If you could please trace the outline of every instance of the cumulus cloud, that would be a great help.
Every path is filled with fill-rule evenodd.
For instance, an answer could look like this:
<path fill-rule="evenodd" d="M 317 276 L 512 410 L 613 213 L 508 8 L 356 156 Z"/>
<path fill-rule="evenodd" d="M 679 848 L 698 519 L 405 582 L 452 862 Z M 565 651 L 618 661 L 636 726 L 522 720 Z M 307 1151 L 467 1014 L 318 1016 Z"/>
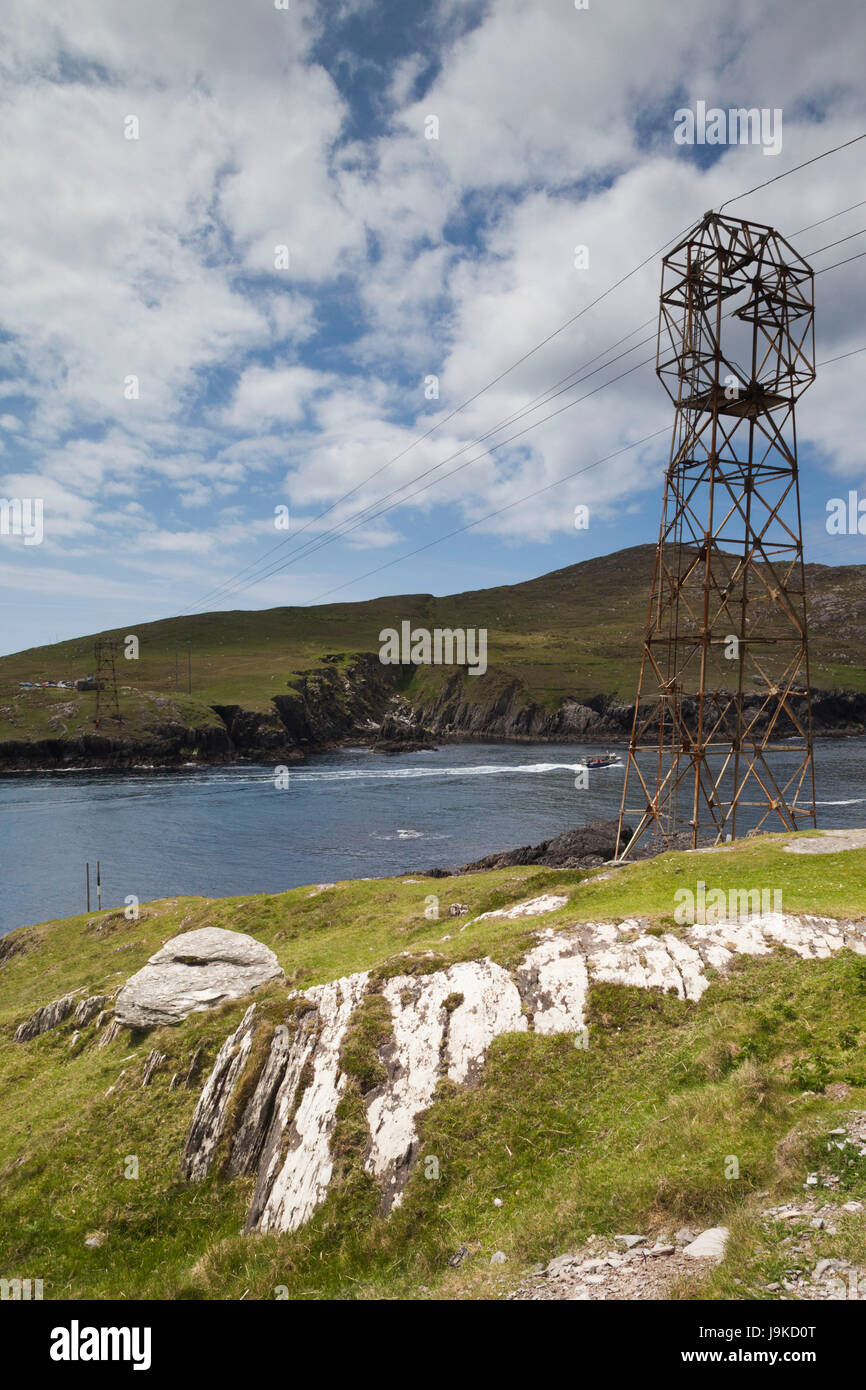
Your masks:
<path fill-rule="evenodd" d="M 604 291 L 711 207 L 843 140 L 863 127 L 861 26 L 855 0 L 822 9 L 806 0 L 651 6 L 632 0 L 578 10 L 559 0 L 495 0 L 477 9 L 445 0 L 405 17 L 412 43 L 376 47 L 376 10 L 367 0 L 284 11 L 217 0 L 202 8 L 168 0 L 119 9 L 108 0 L 57 0 L 48 10 L 9 0 L 2 64 L 4 156 L 0 178 L 0 420 L 4 465 L 14 486 L 40 485 L 53 521 L 40 562 L 65 590 L 70 555 L 97 588 L 113 536 L 136 530 L 135 554 L 113 553 L 148 601 L 181 591 L 188 601 L 252 561 L 273 538 L 273 506 L 288 502 L 308 541 L 344 528 L 347 535 L 255 589 L 244 601 L 312 593 L 357 566 L 357 551 L 422 545 L 449 527 L 477 523 L 476 534 L 526 547 L 568 536 L 578 502 L 611 524 L 641 508 L 659 482 L 667 439 L 624 453 L 626 445 L 671 423 L 669 407 L 651 368 L 659 257 L 608 295 Z M 734 205 L 733 212 L 777 224 L 820 269 L 863 245 L 818 249 L 863 227 L 863 209 L 805 231 L 856 200 L 857 147 Z M 858 358 L 824 371 L 800 406 L 800 442 L 833 479 L 861 474 Z M 672 142 L 675 109 L 696 102 L 783 108 L 783 153 L 776 159 L 743 145 L 702 160 Z M 818 277 L 818 359 L 860 346 L 865 260 Z"/>

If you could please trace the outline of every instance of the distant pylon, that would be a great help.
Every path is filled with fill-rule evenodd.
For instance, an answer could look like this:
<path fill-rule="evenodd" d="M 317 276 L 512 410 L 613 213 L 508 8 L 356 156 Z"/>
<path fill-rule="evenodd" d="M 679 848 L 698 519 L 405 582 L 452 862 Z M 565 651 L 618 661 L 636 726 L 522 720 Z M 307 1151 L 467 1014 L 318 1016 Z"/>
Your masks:
<path fill-rule="evenodd" d="M 103 708 L 107 706 L 109 715 L 119 725 L 123 723 L 119 703 L 116 664 L 116 657 L 120 645 L 117 639 L 107 638 L 97 638 L 94 645 L 96 693 L 95 728 L 100 729 Z"/>
<path fill-rule="evenodd" d="M 617 857 L 625 857 L 648 832 L 666 843 L 685 830 L 696 847 L 708 831 L 715 843 L 755 829 L 797 829 L 816 822 L 806 607 L 796 446 L 795 401 L 814 379 L 813 273 L 809 266 L 772 227 L 709 213 L 663 261 L 656 371 L 677 406 L 619 824 Z M 627 843 L 622 826 L 630 819 L 635 833 Z"/>

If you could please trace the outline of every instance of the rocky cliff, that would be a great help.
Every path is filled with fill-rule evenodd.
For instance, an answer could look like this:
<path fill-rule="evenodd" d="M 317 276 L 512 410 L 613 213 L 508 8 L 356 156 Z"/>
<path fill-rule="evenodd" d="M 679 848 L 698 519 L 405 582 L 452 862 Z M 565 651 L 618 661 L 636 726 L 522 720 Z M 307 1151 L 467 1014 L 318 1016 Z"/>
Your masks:
<path fill-rule="evenodd" d="M 635 705 L 601 693 L 585 701 L 566 699 L 553 711 L 530 700 L 518 681 L 511 682 L 491 701 L 470 699 L 466 681 L 456 673 L 436 700 L 415 708 L 407 700 L 401 703 L 402 721 L 393 720 L 386 725 L 388 737 L 413 739 L 424 733 L 440 738 L 490 739 L 507 741 L 609 743 L 629 741 Z M 814 733 L 843 735 L 863 732 L 866 727 L 866 693 L 812 690 L 812 714 Z M 764 733 L 769 720 L 760 713 L 763 698 L 758 694 L 745 697 L 744 709 L 753 720 L 755 733 Z M 683 699 L 685 722 L 694 727 L 699 705 L 694 696 Z M 784 718 L 775 725 L 780 737 L 792 736 L 796 731 L 793 720 Z M 800 721 L 806 718 L 807 702 L 801 698 L 792 702 L 793 712 Z M 646 729 L 651 738 L 657 729 L 657 722 L 651 722 Z M 649 706 L 641 706 L 641 716 L 649 712 Z"/>
<path fill-rule="evenodd" d="M 129 769 L 142 764 L 166 766 L 192 761 L 214 763 L 233 760 L 240 750 L 218 719 L 195 726 L 169 717 L 144 729 L 128 730 L 110 725 L 110 732 L 93 731 L 33 739 L 9 739 L 0 741 L 0 769 L 17 771 L 40 768 L 79 767 L 109 767 Z"/>
<path fill-rule="evenodd" d="M 106 719 L 104 732 L 72 733 L 51 738 L 0 741 L 0 769 L 105 766 L 126 769 L 141 764 L 164 765 L 251 760 L 279 763 L 301 759 L 308 751 L 362 741 L 383 752 L 431 746 L 437 741 L 572 742 L 592 745 L 627 743 L 633 723 L 634 705 L 602 693 L 582 701 L 568 697 L 553 708 L 537 703 L 522 683 L 492 669 L 488 678 L 469 679 L 464 672 L 442 673 L 437 694 L 417 688 L 413 666 L 383 665 L 375 652 L 344 654 L 327 654 L 318 666 L 297 673 L 266 710 L 250 710 L 237 703 L 200 707 L 198 723 L 189 722 L 189 709 L 175 709 L 171 700 L 151 698 L 149 717 L 136 725 L 116 726 Z M 866 730 L 866 693 L 814 690 L 811 702 L 815 734 L 838 737 Z M 759 695 L 747 696 L 744 704 L 758 734 L 766 728 Z M 682 702 L 687 723 L 695 724 L 697 700 L 689 696 Z M 796 733 L 791 719 L 778 721 L 775 729 L 782 738 Z M 806 703 L 803 699 L 791 703 L 797 718 L 805 719 Z"/>

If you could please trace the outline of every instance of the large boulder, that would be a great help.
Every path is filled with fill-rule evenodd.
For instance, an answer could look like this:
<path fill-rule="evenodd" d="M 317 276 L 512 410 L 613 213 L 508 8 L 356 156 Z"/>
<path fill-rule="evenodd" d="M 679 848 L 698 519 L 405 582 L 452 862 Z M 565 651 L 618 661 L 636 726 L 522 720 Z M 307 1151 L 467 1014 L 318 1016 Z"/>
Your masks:
<path fill-rule="evenodd" d="M 155 953 L 141 970 L 131 977 L 118 995 L 115 1012 L 118 1023 L 132 1029 L 146 1029 L 161 1025 L 178 1023 L 191 1013 L 213 1008 L 225 1001 L 245 996 L 283 973 L 274 952 L 248 934 L 217 928 L 203 928 L 176 936 Z"/>

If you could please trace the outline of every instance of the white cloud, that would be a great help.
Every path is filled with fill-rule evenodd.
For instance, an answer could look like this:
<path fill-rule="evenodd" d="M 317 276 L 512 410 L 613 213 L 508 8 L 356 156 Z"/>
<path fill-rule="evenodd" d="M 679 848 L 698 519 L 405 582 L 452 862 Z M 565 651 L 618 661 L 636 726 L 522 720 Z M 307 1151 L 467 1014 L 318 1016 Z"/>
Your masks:
<path fill-rule="evenodd" d="M 316 395 L 326 390 L 333 382 L 332 378 L 299 365 L 275 369 L 252 366 L 243 372 L 237 385 L 231 405 L 224 413 L 225 423 L 234 428 L 257 430 L 275 423 L 294 424 L 303 420 L 308 407 Z"/>
<path fill-rule="evenodd" d="M 612 519 L 641 504 L 667 451 L 666 438 L 515 507 L 509 504 L 670 421 L 670 409 L 650 367 L 632 373 L 493 454 L 465 447 L 581 366 L 592 375 L 571 394 L 588 392 L 651 353 L 652 344 L 599 371 L 594 357 L 657 312 L 657 260 L 521 364 L 509 365 L 706 209 L 862 129 L 864 29 L 854 0 L 822 8 L 803 0 L 653 6 L 634 0 L 577 11 L 564 0 L 490 0 L 475 23 L 464 6 L 444 0 L 427 16 L 424 52 L 402 53 L 390 68 L 348 48 L 331 70 L 363 83 L 380 123 L 359 138 L 350 96 L 319 59 L 344 18 L 374 24 L 371 3 L 283 10 L 219 0 L 200 7 L 167 0 L 119 9 L 107 0 L 57 0 L 48 10 L 9 0 L 3 56 L 0 299 L 4 460 L 14 478 L 37 479 L 46 499 L 46 555 L 70 555 L 104 573 L 106 548 L 124 516 L 147 537 L 147 552 L 128 559 L 152 594 L 207 587 L 200 565 L 248 564 L 269 539 L 273 505 L 288 500 L 315 537 L 396 489 L 399 506 L 349 532 L 348 546 L 383 550 L 507 506 L 477 529 L 520 544 L 565 535 L 577 500 Z M 738 146 L 705 171 L 671 139 L 675 108 L 701 98 L 711 103 L 784 107 L 784 150 L 778 161 Z M 858 389 L 863 362 L 856 358 L 823 371 L 800 405 L 800 439 L 840 478 L 862 472 Z M 856 201 L 857 146 L 732 207 L 791 233 Z M 816 279 L 819 359 L 861 345 L 865 261 Z M 342 547 L 332 546 L 253 593 L 256 600 L 327 587 Z M 805 253 L 864 225 L 862 208 L 795 240 Z M 492 444 L 568 403 L 566 393 L 493 436 Z M 502 372 L 501 380 L 450 421 L 445 417 Z M 857 242 L 815 257 L 816 267 L 854 252 Z M 274 271 L 274 246 L 290 247 L 289 271 Z M 575 245 L 589 246 L 590 271 L 574 269 Z M 123 139 L 126 115 L 139 116 L 140 140 Z M 439 376 L 439 401 L 424 399 L 424 378 Z M 437 73 L 420 101 L 415 93 L 429 62 Z M 439 140 L 424 140 L 427 115 L 439 117 Z M 140 398 L 125 399 L 124 380 L 135 374 Z"/>

